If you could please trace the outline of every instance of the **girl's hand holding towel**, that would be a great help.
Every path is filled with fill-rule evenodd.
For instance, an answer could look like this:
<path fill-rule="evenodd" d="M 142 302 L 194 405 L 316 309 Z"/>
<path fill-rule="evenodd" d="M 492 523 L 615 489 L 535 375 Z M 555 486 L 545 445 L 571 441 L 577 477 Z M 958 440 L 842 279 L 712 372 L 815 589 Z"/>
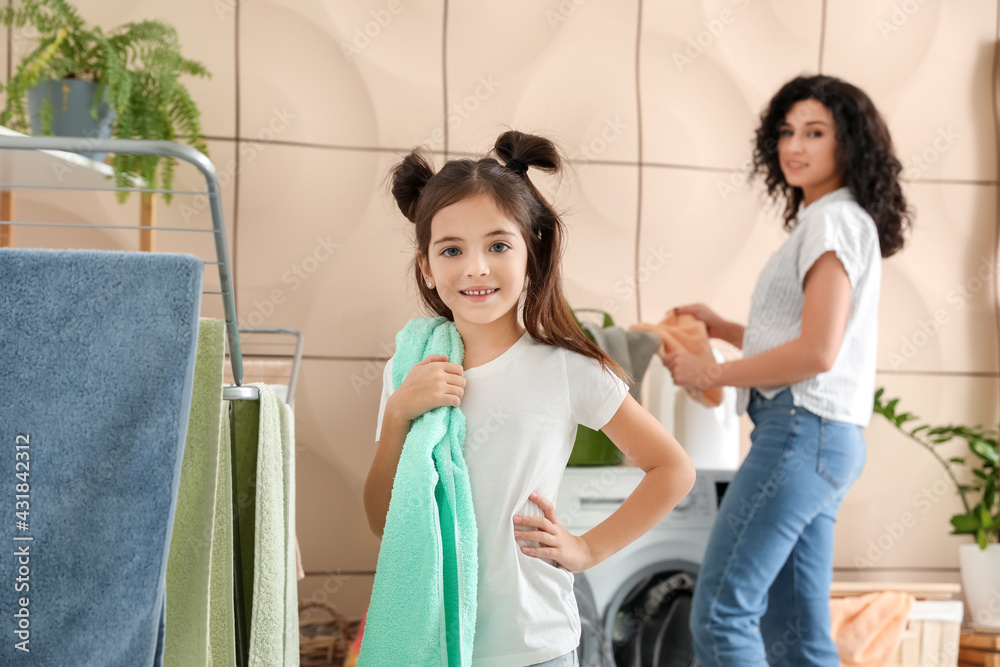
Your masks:
<path fill-rule="evenodd" d="M 446 355 L 430 355 L 414 365 L 398 388 L 389 398 L 386 405 L 386 412 L 406 421 L 413 421 L 426 412 L 441 406 L 459 407 L 463 397 L 466 384 L 461 364 L 449 362 Z"/>

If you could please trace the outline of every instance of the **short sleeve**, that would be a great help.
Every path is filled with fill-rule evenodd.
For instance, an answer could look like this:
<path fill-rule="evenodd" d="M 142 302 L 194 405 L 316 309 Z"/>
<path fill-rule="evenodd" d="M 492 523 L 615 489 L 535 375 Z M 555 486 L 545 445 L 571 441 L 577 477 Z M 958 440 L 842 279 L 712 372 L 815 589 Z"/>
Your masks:
<path fill-rule="evenodd" d="M 393 359 L 390 357 L 383 371 L 383 384 L 376 430 L 375 442 L 378 442 L 379 440 L 384 413 L 387 401 L 392 392 L 392 365 Z"/>
<path fill-rule="evenodd" d="M 567 351 L 566 356 L 567 374 L 572 413 L 576 422 L 594 430 L 602 429 L 619 409 L 628 391 L 627 385 L 610 371 L 605 370 L 597 360 L 578 353 Z"/>
<path fill-rule="evenodd" d="M 804 281 L 807 274 L 821 255 L 832 250 L 846 270 L 852 289 L 857 287 L 858 282 L 868 265 L 873 243 L 877 245 L 878 239 L 874 224 L 861 209 L 851 201 L 828 206 L 807 222 L 803 230 L 804 236 L 798 258 L 798 267 L 800 284 Z"/>

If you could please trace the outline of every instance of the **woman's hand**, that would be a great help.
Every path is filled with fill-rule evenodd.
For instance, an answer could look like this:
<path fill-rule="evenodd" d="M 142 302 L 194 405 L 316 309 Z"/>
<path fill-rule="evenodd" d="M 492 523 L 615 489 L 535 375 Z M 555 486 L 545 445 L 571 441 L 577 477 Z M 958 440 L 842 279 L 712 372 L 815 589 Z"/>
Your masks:
<path fill-rule="evenodd" d="M 689 352 L 677 352 L 664 355 L 663 362 L 671 373 L 674 384 L 681 387 L 691 387 L 702 391 L 719 385 L 716 382 L 721 374 L 721 368 L 719 364 L 710 362 Z"/>
<path fill-rule="evenodd" d="M 685 314 L 691 315 L 706 324 L 708 337 L 713 338 L 725 339 L 727 321 L 706 305 L 701 303 L 695 303 L 674 308 L 673 312 L 678 315 Z"/>
<path fill-rule="evenodd" d="M 449 362 L 446 355 L 430 355 L 413 366 L 401 384 L 390 396 L 386 405 L 386 412 L 401 420 L 412 421 L 431 409 L 442 406 L 458 407 L 463 397 L 466 384 L 461 364 Z"/>
<path fill-rule="evenodd" d="M 547 499 L 533 492 L 528 498 L 543 511 L 544 516 L 513 516 L 515 539 L 537 542 L 544 546 L 538 547 L 521 546 L 521 551 L 528 556 L 551 559 L 570 572 L 581 572 L 591 567 L 593 559 L 590 547 L 584 537 L 571 535 L 556 517 L 554 505 Z"/>

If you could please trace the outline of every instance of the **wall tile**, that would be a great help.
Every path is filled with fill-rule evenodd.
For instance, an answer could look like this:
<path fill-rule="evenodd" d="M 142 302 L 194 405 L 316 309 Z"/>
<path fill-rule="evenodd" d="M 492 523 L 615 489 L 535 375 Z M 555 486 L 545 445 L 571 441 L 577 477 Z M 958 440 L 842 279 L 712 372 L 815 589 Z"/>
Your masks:
<path fill-rule="evenodd" d="M 442 124 L 441 31 L 444 7 L 442 1 L 404 2 L 400 0 L 343 3 L 331 1 L 300 3 L 289 0 L 252 0 L 241 3 L 241 134 L 244 139 L 272 135 L 278 140 L 349 146 L 410 147 L 428 138 Z"/>
<path fill-rule="evenodd" d="M 806 2 L 791 0 L 753 3 L 748 0 L 704 0 L 700 2 L 643 3 L 640 73 L 642 105 L 643 161 L 679 165 L 737 168 L 749 157 L 752 137 L 761 111 L 784 82 L 804 72 L 815 72 L 818 65 L 822 3 L 816 0 Z"/>
<path fill-rule="evenodd" d="M 861 477 L 846 497 L 839 513 L 836 531 L 835 567 L 856 571 L 856 578 L 866 579 L 884 569 L 905 568 L 958 568 L 958 545 L 970 540 L 966 537 L 951 536 L 950 516 L 961 510 L 961 503 L 944 470 L 931 454 L 900 433 L 881 416 L 875 415 L 865 434 L 867 445 L 867 462 Z M 877 384 L 886 388 L 885 396 L 900 398 L 899 410 L 911 411 L 922 419 L 920 423 L 941 424 L 997 424 L 997 378 L 909 375 L 879 375 Z M 968 449 L 957 442 L 940 446 L 939 453 L 943 458 L 967 455 Z"/>
<path fill-rule="evenodd" d="M 938 179 L 996 180 L 996 132 L 991 96 L 998 7 L 996 2 L 940 3 L 851 0 L 828 4 L 824 72 L 845 78 L 867 92 L 886 118 L 907 178 Z"/>
<path fill-rule="evenodd" d="M 636 160 L 638 135 L 635 94 L 635 44 L 637 3 L 633 0 L 626 3 L 602 0 L 579 3 L 549 1 L 538 3 L 476 2 L 468 1 L 449 3 L 447 120 L 450 132 L 449 150 L 479 153 L 491 147 L 497 136 L 508 127 L 553 138 L 573 160 Z"/>
<path fill-rule="evenodd" d="M 904 191 L 914 211 L 914 229 L 906 247 L 883 264 L 883 284 L 880 305 L 879 355 L 878 364 L 881 369 L 901 371 L 998 372 L 995 297 L 997 273 L 993 255 L 996 238 L 996 186 L 923 183 L 910 183 Z"/>
<path fill-rule="evenodd" d="M 305 333 L 307 355 L 387 356 L 384 349 L 409 318 L 419 313 L 409 266 L 412 256 L 412 225 L 405 220 L 384 188 L 386 176 L 399 157 L 386 153 L 261 144 L 255 157 L 246 160 L 240 183 L 240 206 L 236 245 L 238 310 L 241 324 L 297 328 Z"/>

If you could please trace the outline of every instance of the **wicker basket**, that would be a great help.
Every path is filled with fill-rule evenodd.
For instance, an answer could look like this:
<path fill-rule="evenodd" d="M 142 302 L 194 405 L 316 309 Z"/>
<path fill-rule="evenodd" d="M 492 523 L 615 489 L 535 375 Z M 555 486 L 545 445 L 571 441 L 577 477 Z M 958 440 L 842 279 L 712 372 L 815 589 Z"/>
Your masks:
<path fill-rule="evenodd" d="M 350 621 L 331 604 L 320 602 L 309 602 L 299 606 L 300 626 L 300 667 L 340 667 L 355 636 L 360 622 L 359 620 Z M 321 610 L 326 613 L 313 614 L 310 619 L 302 620 L 303 612 L 313 608 Z"/>

